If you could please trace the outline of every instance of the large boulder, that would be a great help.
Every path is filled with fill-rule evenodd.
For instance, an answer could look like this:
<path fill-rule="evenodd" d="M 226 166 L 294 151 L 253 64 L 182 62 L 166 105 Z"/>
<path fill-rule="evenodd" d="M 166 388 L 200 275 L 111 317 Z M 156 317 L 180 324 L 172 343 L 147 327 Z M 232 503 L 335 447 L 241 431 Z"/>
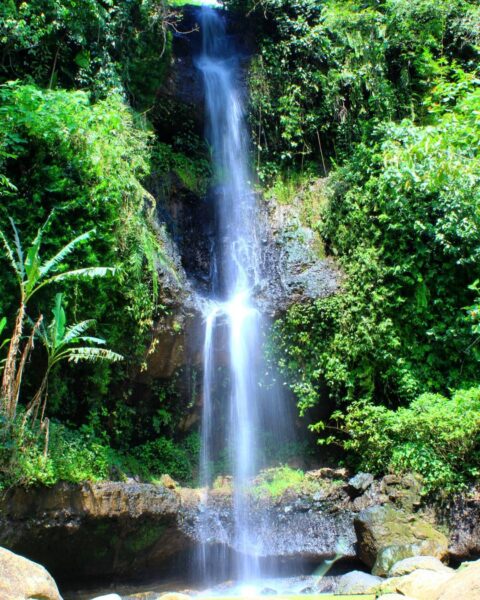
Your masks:
<path fill-rule="evenodd" d="M 438 531 L 431 525 L 418 517 L 396 509 L 389 505 L 374 506 L 359 513 L 354 520 L 354 524 L 358 542 L 358 556 L 372 571 L 375 575 L 386 576 L 393 565 L 402 559 L 420 555 L 433 556 L 442 560 L 448 555 L 448 541 L 444 534 Z"/>
<path fill-rule="evenodd" d="M 401 560 L 393 565 L 388 572 L 388 577 L 395 577 L 407 575 L 418 569 L 428 570 L 438 572 L 444 572 L 453 574 L 454 570 L 444 564 L 437 558 L 430 556 L 416 556 L 414 557 L 408 558 Z"/>
<path fill-rule="evenodd" d="M 44 567 L 12 552 L 0 547 L 0 598 L 3 600 L 27 600 L 31 599 L 42 600 L 61 600 L 61 598 L 56 583 Z"/>
<path fill-rule="evenodd" d="M 453 573 L 447 572 L 437 572 L 423 569 L 419 569 L 405 576 L 392 578 L 385 581 L 377 588 L 377 592 L 390 592 L 402 594 L 405 596 L 411 596 L 419 600 L 436 600 L 438 595 L 439 590 L 443 589 L 449 580 L 453 577 Z M 465 600 L 471 600 L 470 596 L 465 596 Z M 458 596 L 456 600 L 464 599 L 464 597 Z"/>
<path fill-rule="evenodd" d="M 438 592 L 437 596 L 433 600 L 480 600 L 480 560 L 463 569 L 459 569 L 445 584 Z"/>

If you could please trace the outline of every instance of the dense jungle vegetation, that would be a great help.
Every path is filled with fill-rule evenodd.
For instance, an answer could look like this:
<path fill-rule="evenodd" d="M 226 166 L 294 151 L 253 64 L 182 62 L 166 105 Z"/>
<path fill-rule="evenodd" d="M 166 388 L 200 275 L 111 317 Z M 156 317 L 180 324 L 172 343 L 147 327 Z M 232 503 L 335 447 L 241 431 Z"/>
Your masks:
<path fill-rule="evenodd" d="M 479 477 L 480 441 L 479 329 L 480 325 L 480 6 L 465 0 L 225 0 L 226 8 L 245 22 L 258 47 L 248 74 L 254 162 L 262 188 L 282 202 L 315 205 L 310 220 L 323 239 L 325 255 L 334 259 L 343 273 L 341 293 L 307 304 L 295 305 L 275 324 L 272 341 L 281 368 L 298 401 L 299 411 L 322 444 L 340 446 L 342 461 L 376 473 L 414 471 L 424 476 L 426 492 L 451 491 Z M 208 155 L 201 138 L 178 107 L 164 105 L 157 93 L 168 73 L 177 11 L 162 0 L 31 0 L 6 0 L 0 7 L 0 224 L 3 246 L 0 286 L 0 340 L 3 364 L 0 464 L 1 485 L 131 476 L 151 478 L 167 472 L 185 482 L 194 478 L 199 436 L 178 431 L 186 406 L 168 386 L 156 385 L 146 403 L 135 383 L 151 343 L 153 325 L 169 316 L 162 282 L 177 275 L 164 250 L 169 236 L 157 217 L 158 180 L 166 187 L 172 170 L 185 186 L 200 194 L 208 177 Z M 320 193 L 310 191 L 318 178 L 326 179 Z"/>
<path fill-rule="evenodd" d="M 153 391 L 154 399 L 147 407 L 135 393 L 135 374 L 141 370 L 151 341 L 153 324 L 168 313 L 162 297 L 160 278 L 177 277 L 163 250 L 167 235 L 156 218 L 156 202 L 148 189 L 148 181 L 174 170 L 194 186 L 205 171 L 205 160 L 193 160 L 203 143 L 194 137 L 164 142 L 157 126 L 162 117 L 168 120 L 168 109 L 156 106 L 156 94 L 170 63 L 172 33 L 177 16 L 161 1 L 85 2 L 49 0 L 18 2 L 11 0 L 0 7 L 0 180 L 2 203 L 0 218 L 3 246 L 1 289 L 1 306 L 4 361 L 2 403 L 9 408 L 2 418 L 1 473 L 4 485 L 18 481 L 26 483 L 106 478 L 124 473 L 150 476 L 170 471 L 184 479 L 191 477 L 198 447 L 194 435 L 179 444 L 173 442 L 176 405 L 161 386 Z M 14 326 L 20 294 L 25 312 L 20 328 Z M 11 361 L 6 351 L 17 334 L 19 339 Z M 59 305 L 54 298 L 60 291 L 63 295 Z M 179 127 L 178 138 L 186 133 Z"/>

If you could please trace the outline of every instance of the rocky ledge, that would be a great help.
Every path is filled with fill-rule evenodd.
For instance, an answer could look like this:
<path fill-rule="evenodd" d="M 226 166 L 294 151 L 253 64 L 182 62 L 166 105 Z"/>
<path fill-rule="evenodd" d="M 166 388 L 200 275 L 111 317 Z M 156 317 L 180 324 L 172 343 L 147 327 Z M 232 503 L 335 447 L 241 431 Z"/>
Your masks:
<path fill-rule="evenodd" d="M 0 545 L 43 564 L 58 580 L 99 576 L 105 578 L 167 572 L 173 560 L 195 548 L 201 536 L 213 545 L 223 545 L 234 551 L 231 491 L 228 480 L 211 493 L 207 519 L 200 491 L 178 487 L 166 477 L 161 485 L 113 482 L 77 485 L 63 483 L 50 488 L 10 489 L 0 501 Z M 480 500 L 475 495 L 457 500 L 441 509 L 421 505 L 419 482 L 411 475 L 402 478 L 391 475 L 377 481 L 370 474 L 361 474 L 351 479 L 343 469 L 321 469 L 306 473 L 304 483 L 277 496 L 266 493 L 260 484 L 252 487 L 252 525 L 260 534 L 259 554 L 267 558 L 300 559 L 319 561 L 341 553 L 346 559 L 360 560 L 377 575 L 388 575 L 393 565 L 403 559 L 420 555 L 432 556 L 444 561 L 475 558 L 480 544 L 479 512 Z"/>
<path fill-rule="evenodd" d="M 179 494 L 163 485 L 111 482 L 104 483 L 79 485 L 62 483 L 50 488 L 15 488 L 6 493 L 0 502 L 0 545 L 42 564 L 59 580 L 101 576 L 126 575 L 139 574 L 151 568 L 164 567 L 170 558 L 192 543 L 179 527 L 179 515 L 181 511 L 181 499 Z"/>

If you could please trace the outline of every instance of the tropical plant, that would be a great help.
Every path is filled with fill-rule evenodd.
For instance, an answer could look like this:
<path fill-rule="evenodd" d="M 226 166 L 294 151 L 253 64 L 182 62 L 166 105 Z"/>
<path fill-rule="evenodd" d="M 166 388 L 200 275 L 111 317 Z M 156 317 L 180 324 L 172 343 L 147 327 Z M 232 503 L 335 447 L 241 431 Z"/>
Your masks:
<path fill-rule="evenodd" d="M 165 256 L 169 241 L 167 228 L 158 223 L 155 201 L 145 188 L 146 177 L 150 170 L 150 141 L 154 137 L 145 119 L 131 110 L 121 96 L 112 93 L 106 100 L 92 102 L 87 91 L 45 90 L 19 81 L 0 87 L 0 168 L 13 187 L 1 187 L 0 192 L 5 210 L 0 212 L 0 230 L 10 231 L 7 215 L 22 226 L 22 236 L 33 239 L 39 225 L 53 208 L 63 217 L 52 220 L 46 242 L 51 253 L 68 243 L 75 233 L 95 229 L 97 234 L 75 252 L 76 263 L 68 256 L 63 271 L 81 264 L 93 266 L 110 265 L 118 268 L 118 277 L 82 283 L 82 300 L 78 319 L 94 318 L 109 330 L 108 341 L 133 364 L 142 361 L 153 323 L 163 312 L 161 280 L 170 280 L 171 272 L 163 278 L 160 272 L 175 269 Z M 66 369 L 51 378 L 49 386 L 49 405 L 54 417 L 57 407 L 64 418 L 74 418 L 84 410 L 102 406 L 109 400 L 112 413 L 116 403 L 123 403 L 125 389 L 113 380 L 125 373 L 124 367 L 100 363 L 90 367 L 82 377 L 87 394 L 81 393 L 76 383 L 78 370 Z M 11 276 L 7 273 L 0 280 L 1 311 L 13 325 L 16 304 Z M 65 287 L 66 299 L 73 302 L 79 288 L 75 283 Z M 49 300 L 40 295 L 36 300 L 40 312 L 49 310 Z M 168 181 L 168 173 L 155 173 L 155 182 Z"/>
<path fill-rule="evenodd" d="M 467 70 L 476 71 L 478 67 L 478 9 L 475 3 L 464 0 L 366 0 L 362 2 L 328 0 L 225 0 L 227 6 L 237 9 L 250 17 L 251 29 L 257 33 L 259 50 L 250 70 L 250 118 L 257 165 L 262 175 L 268 177 L 272 171 L 295 163 L 303 168 L 306 158 L 316 158 L 321 165 L 319 172 L 323 172 L 333 158 L 337 163 L 349 158 L 356 142 L 370 136 L 378 122 L 406 117 L 419 118 L 426 114 L 420 99 L 434 87 L 439 71 L 452 57 Z"/>
<path fill-rule="evenodd" d="M 52 213 L 39 229 L 36 236 L 25 253 L 16 224 L 11 220 L 13 232 L 13 245 L 8 239 L 4 232 L 0 231 L 0 238 L 3 244 L 6 254 L 17 280 L 19 293 L 19 306 L 16 319 L 10 341 L 7 356 L 4 367 L 0 396 L 1 408 L 11 421 L 15 418 L 23 371 L 27 356 L 33 342 L 32 334 L 26 344 L 20 362 L 17 367 L 17 362 L 23 332 L 27 306 L 32 297 L 42 288 L 53 283 L 58 283 L 71 279 L 101 277 L 114 273 L 115 269 L 108 267 L 88 267 L 59 272 L 65 258 L 81 243 L 87 240 L 94 232 L 93 230 L 83 233 L 72 240 L 50 258 L 42 261 L 40 254 L 43 236 L 52 216 Z M 41 316 L 32 329 L 32 333 L 40 326 Z"/>
<path fill-rule="evenodd" d="M 100 361 L 117 362 L 123 359 L 121 355 L 103 347 L 106 343 L 105 339 L 86 335 L 84 333 L 95 324 L 95 320 L 86 320 L 67 327 L 65 311 L 62 304 L 64 294 L 58 293 L 55 297 L 55 303 L 52 311 L 53 317 L 50 323 L 46 327 L 43 320 L 38 329 L 38 334 L 46 350 L 47 356 L 47 364 L 44 376 L 38 389 L 27 409 L 24 420 L 32 413 L 34 422 L 40 408 L 40 422 L 43 422 L 47 397 L 46 393 L 48 378 L 53 367 L 61 361 L 65 360 L 76 363 L 80 361 L 96 362 Z M 82 346 L 78 344 L 86 344 Z"/>
<path fill-rule="evenodd" d="M 0 320 L 0 336 L 1 336 L 5 328 L 7 323 L 7 319 L 6 317 L 2 317 Z M 9 339 L 7 337 L 0 342 L 0 349 L 1 349 L 6 346 L 6 345 L 9 341 Z"/>

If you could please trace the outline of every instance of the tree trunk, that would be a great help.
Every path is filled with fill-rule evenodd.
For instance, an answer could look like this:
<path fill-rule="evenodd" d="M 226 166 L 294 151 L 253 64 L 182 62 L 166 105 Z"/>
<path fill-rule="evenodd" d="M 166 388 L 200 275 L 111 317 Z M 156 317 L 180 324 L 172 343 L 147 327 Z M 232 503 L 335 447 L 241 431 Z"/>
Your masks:
<path fill-rule="evenodd" d="M 1 402 L 3 411 L 11 420 L 15 415 L 15 411 L 16 405 L 14 395 L 15 382 L 16 376 L 17 358 L 23 330 L 23 326 L 25 315 L 25 304 L 22 299 L 17 316 L 14 328 L 10 342 L 7 356 L 4 368 L 1 389 Z"/>
<path fill-rule="evenodd" d="M 27 342 L 24 347 L 20 360 L 16 369 L 16 373 L 15 382 L 12 388 L 12 393 L 13 413 L 12 418 L 14 418 L 16 414 L 16 408 L 18 404 L 20 390 L 24 368 L 27 360 L 33 347 L 36 333 L 43 319 L 43 315 L 41 315 L 33 327 Z"/>

